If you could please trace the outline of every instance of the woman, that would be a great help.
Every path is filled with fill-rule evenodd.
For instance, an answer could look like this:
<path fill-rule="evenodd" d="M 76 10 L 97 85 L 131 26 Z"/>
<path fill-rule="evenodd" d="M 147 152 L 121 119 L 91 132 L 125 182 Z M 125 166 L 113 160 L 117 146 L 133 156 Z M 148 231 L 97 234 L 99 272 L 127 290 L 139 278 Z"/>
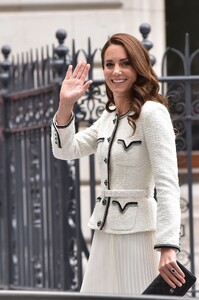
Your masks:
<path fill-rule="evenodd" d="M 73 71 L 72 66 L 69 66 L 60 91 L 60 100 L 58 110 L 54 118 L 52 129 L 52 143 L 54 156 L 60 159 L 74 159 L 97 152 L 101 171 L 101 195 L 97 198 L 95 207 L 89 222 L 89 227 L 95 230 L 88 264 L 82 286 L 81 291 L 91 293 L 141 294 L 159 272 L 168 284 L 173 288 L 180 286 L 185 282 L 183 273 L 176 263 L 176 253 L 179 249 L 180 213 L 180 192 L 178 183 L 177 164 L 174 132 L 167 108 L 167 99 L 159 94 L 158 80 L 151 66 L 149 56 L 143 45 L 133 36 L 126 34 L 115 34 L 107 41 L 102 50 L 101 55 L 108 99 L 105 110 L 97 121 L 90 127 L 85 130 L 75 134 L 73 107 L 76 101 L 82 96 L 92 83 L 91 79 L 85 82 L 90 66 L 85 62 L 79 62 Z M 154 197 L 154 187 L 156 187 L 157 195 L 157 203 Z"/>

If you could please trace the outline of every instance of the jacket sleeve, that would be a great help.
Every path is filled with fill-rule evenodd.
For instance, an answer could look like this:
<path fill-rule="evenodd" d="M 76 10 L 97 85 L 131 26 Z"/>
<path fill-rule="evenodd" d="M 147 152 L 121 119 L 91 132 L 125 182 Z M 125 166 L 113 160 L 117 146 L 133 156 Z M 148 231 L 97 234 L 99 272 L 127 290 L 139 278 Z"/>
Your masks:
<path fill-rule="evenodd" d="M 150 101 L 150 109 L 146 110 L 144 116 L 144 130 L 146 142 L 150 158 L 155 184 L 157 195 L 157 227 L 156 240 L 154 248 L 171 247 L 180 250 L 179 244 L 181 216 L 180 205 L 180 191 L 178 179 L 178 171 L 175 138 L 174 130 L 168 110 L 162 104 Z"/>
<path fill-rule="evenodd" d="M 51 139 L 52 151 L 54 156 L 59 159 L 66 160 L 76 159 L 88 155 L 93 154 L 96 150 L 97 144 L 98 126 L 100 122 L 100 118 L 91 126 L 79 132 L 75 133 L 75 129 L 74 114 L 69 122 L 69 123 L 64 126 L 60 126 L 56 124 L 56 116 L 54 116 L 53 121 L 51 128 Z"/>

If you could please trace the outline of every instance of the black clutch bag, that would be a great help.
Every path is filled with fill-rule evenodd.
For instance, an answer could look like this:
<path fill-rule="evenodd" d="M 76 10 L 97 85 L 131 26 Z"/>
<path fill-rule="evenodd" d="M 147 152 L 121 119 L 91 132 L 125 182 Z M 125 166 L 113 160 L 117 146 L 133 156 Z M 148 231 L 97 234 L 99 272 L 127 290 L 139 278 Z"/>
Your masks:
<path fill-rule="evenodd" d="M 150 285 L 146 288 L 142 294 L 154 295 L 158 295 L 177 296 L 184 296 L 187 292 L 193 285 L 196 281 L 196 277 L 179 262 L 177 261 L 178 264 L 181 269 L 185 275 L 185 280 L 186 282 L 180 287 L 178 287 L 178 286 L 174 289 L 167 284 L 164 280 L 160 274 L 154 279 Z"/>

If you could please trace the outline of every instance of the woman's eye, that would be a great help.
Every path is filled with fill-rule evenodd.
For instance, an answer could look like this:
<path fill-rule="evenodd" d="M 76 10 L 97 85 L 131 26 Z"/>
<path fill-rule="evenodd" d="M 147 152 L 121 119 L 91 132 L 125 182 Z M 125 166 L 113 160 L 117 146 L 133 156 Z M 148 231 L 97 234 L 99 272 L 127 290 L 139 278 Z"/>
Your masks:
<path fill-rule="evenodd" d="M 124 66 L 129 66 L 130 64 L 130 62 L 128 61 L 124 61 L 124 63 L 123 61 L 121 65 Z"/>
<path fill-rule="evenodd" d="M 106 66 L 108 68 L 112 68 L 113 67 L 113 63 L 106 63 L 105 67 Z"/>

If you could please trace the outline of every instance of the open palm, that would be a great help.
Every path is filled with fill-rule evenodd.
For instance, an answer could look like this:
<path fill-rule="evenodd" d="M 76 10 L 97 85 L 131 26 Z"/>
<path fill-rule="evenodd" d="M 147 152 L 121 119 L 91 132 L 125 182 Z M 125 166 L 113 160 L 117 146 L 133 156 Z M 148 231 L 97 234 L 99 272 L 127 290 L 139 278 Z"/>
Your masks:
<path fill-rule="evenodd" d="M 77 64 L 73 72 L 72 67 L 72 65 L 69 66 L 65 77 L 61 87 L 60 94 L 60 100 L 63 101 L 68 101 L 71 103 L 69 104 L 74 104 L 80 97 L 84 95 L 85 91 L 88 89 L 92 82 L 91 80 L 85 82 L 86 78 L 87 78 L 90 67 L 90 65 L 83 61 L 82 61 Z"/>

